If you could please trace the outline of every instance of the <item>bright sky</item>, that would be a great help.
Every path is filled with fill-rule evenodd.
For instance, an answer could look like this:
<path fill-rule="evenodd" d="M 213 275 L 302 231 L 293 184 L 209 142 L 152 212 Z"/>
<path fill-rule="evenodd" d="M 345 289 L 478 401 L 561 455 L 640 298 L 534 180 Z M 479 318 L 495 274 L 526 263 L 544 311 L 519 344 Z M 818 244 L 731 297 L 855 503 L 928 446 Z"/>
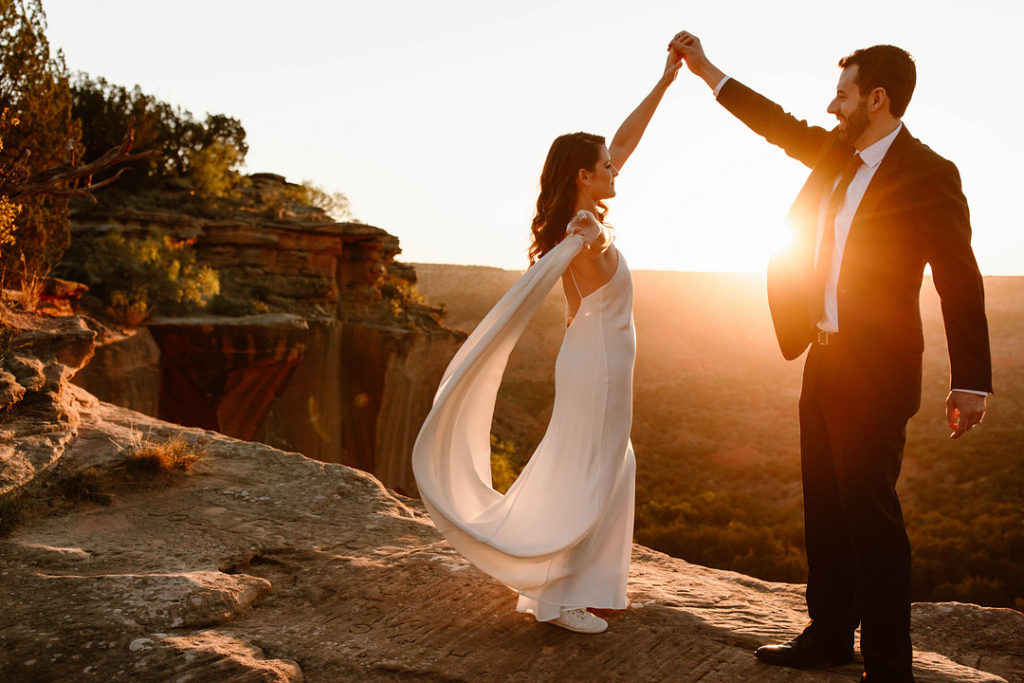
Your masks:
<path fill-rule="evenodd" d="M 551 141 L 560 133 L 584 130 L 611 137 L 621 121 L 652 87 L 661 72 L 668 38 L 683 28 L 701 37 L 709 57 L 724 70 L 812 123 L 832 128 L 835 119 L 825 112 L 838 80 L 837 58 L 875 43 L 894 43 L 915 54 L 919 84 L 904 121 L 913 134 L 958 165 L 972 212 L 975 251 L 985 274 L 1024 274 L 1024 233 L 1017 203 L 1024 188 L 1024 91 L 1020 86 L 1024 5 L 1018 0 L 860 0 L 853 2 L 730 0 L 694 4 L 677 0 L 520 0 L 500 3 L 480 0 L 179 0 L 171 4 L 130 0 L 44 0 L 51 44 L 64 50 L 68 67 L 142 89 L 201 116 L 208 112 L 235 115 L 247 129 L 250 149 L 245 170 L 274 172 L 347 194 L 357 217 L 399 236 L 405 261 L 481 264 L 523 269 L 540 169 Z M 618 181 L 608 220 L 617 227 L 619 245 L 634 269 L 759 271 L 765 264 L 774 233 L 808 171 L 745 128 L 715 102 L 705 84 L 683 70 Z"/>

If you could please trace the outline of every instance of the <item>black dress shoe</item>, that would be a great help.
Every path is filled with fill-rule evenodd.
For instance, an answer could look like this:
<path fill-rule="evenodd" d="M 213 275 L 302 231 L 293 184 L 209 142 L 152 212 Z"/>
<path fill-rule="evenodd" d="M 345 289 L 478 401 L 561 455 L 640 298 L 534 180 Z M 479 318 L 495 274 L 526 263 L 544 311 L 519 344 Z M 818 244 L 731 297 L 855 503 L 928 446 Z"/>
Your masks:
<path fill-rule="evenodd" d="M 795 638 L 783 644 L 762 646 L 755 651 L 755 656 L 766 663 L 803 669 L 844 665 L 853 661 L 853 635 L 826 636 L 809 628 Z"/>

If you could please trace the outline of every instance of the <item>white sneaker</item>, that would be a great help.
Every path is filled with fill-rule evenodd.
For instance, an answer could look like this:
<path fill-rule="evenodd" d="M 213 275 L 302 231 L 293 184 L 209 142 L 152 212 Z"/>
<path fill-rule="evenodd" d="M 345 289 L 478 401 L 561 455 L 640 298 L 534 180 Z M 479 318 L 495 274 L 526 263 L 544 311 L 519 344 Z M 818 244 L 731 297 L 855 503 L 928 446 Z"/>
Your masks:
<path fill-rule="evenodd" d="M 602 619 L 582 608 L 568 609 L 570 608 L 562 608 L 559 618 L 548 622 L 574 632 L 588 634 L 595 634 L 600 633 L 606 630 L 608 625 L 606 621 Z"/>

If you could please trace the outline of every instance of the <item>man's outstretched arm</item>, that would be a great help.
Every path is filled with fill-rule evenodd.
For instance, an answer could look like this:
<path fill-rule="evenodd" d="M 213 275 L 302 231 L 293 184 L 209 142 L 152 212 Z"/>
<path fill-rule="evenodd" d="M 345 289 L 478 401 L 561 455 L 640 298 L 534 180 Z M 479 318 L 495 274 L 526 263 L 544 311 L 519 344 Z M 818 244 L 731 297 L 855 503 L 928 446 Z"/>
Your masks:
<path fill-rule="evenodd" d="M 674 37 L 668 46 L 683 57 L 689 70 L 707 83 L 714 93 L 719 103 L 751 129 L 771 143 L 780 147 L 790 156 L 813 168 L 820 157 L 830 134 L 826 129 L 808 124 L 785 111 L 782 107 L 728 76 L 708 59 L 699 38 L 683 30 Z"/>

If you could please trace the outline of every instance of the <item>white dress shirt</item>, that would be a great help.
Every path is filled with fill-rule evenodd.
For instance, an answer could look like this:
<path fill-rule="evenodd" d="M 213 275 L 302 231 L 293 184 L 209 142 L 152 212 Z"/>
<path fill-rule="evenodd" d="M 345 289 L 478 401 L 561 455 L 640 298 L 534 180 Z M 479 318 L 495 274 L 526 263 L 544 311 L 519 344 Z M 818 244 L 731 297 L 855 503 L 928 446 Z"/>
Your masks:
<path fill-rule="evenodd" d="M 891 133 L 858 152 L 862 162 L 847 189 L 845 196 L 836 213 L 834 226 L 835 230 L 835 239 L 831 262 L 825 284 L 824 305 L 822 316 L 817 323 L 818 328 L 827 332 L 839 332 L 837 298 L 837 286 L 843 253 L 853 219 L 870 182 L 893 141 L 902 128 L 901 122 Z M 818 254 L 824 233 L 826 216 L 831 194 L 826 193 L 819 208 L 817 223 L 815 259 L 817 263 Z M 838 176 L 833 184 L 833 190 L 839 181 Z"/>

